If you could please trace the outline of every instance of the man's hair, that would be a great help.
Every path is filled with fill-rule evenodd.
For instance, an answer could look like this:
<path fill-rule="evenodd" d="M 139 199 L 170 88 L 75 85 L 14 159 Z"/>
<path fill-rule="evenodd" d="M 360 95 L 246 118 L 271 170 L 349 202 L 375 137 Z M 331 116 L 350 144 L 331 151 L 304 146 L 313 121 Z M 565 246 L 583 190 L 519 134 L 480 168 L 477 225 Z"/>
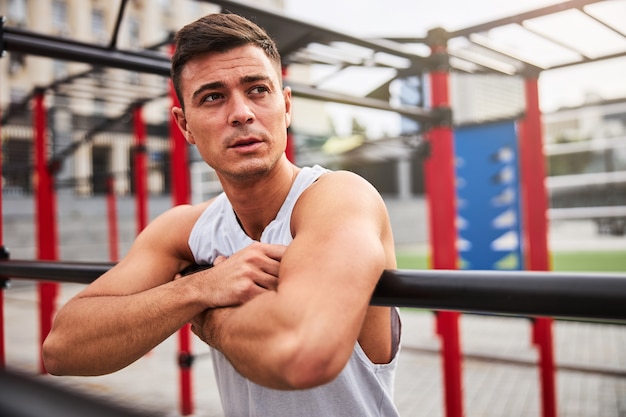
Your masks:
<path fill-rule="evenodd" d="M 261 48 L 269 59 L 275 64 L 278 71 L 280 72 L 281 58 L 275 43 L 265 30 L 249 20 L 235 14 L 218 13 L 205 16 L 181 28 L 175 35 L 175 50 L 171 63 L 171 74 L 173 85 L 181 105 L 184 106 L 181 87 L 181 74 L 188 61 L 203 54 L 212 53 L 224 53 L 236 48 L 250 44 Z"/>

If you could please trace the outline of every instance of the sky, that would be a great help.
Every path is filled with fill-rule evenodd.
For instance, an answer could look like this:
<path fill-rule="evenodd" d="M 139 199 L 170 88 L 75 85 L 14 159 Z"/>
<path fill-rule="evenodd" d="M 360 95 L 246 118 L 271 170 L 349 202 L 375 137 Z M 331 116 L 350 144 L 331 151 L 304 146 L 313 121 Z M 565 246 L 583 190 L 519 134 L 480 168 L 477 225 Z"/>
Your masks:
<path fill-rule="evenodd" d="M 289 16 L 331 29 L 362 37 L 390 37 L 397 36 L 420 37 L 425 36 L 428 30 L 437 27 L 442 27 L 450 31 L 467 27 L 562 2 L 564 0 L 528 0 L 520 1 L 498 0 L 370 0 L 366 2 L 359 0 L 317 0 L 313 1 L 293 0 L 285 0 L 285 13 Z M 580 65 L 574 67 L 544 71 L 539 78 L 540 104 L 543 111 L 548 112 L 563 106 L 573 106 L 582 104 L 588 94 L 596 94 L 606 99 L 626 97 L 626 57 L 621 59 Z M 624 3 L 624 19 L 626 19 L 626 0 L 610 0 Z"/>

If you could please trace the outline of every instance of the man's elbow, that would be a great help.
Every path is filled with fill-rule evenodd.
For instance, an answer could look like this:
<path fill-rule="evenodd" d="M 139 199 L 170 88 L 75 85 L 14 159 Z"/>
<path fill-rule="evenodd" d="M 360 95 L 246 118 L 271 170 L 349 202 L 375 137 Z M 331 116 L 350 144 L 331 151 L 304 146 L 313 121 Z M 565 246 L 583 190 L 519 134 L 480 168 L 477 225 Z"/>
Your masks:
<path fill-rule="evenodd" d="M 68 375 L 65 362 L 63 359 L 65 355 L 60 354 L 60 349 L 55 346 L 55 342 L 53 338 L 49 335 L 44 341 L 42 348 L 42 358 L 43 364 L 47 372 L 53 375 L 57 376 Z"/>
<path fill-rule="evenodd" d="M 309 349 L 305 349 L 295 354 L 284 369 L 283 376 L 288 389 L 295 390 L 309 389 L 326 384 L 334 380 L 341 372 L 345 366 L 349 358 L 342 358 L 342 355 L 338 355 L 331 352 L 324 353 L 320 350 L 312 351 Z"/>

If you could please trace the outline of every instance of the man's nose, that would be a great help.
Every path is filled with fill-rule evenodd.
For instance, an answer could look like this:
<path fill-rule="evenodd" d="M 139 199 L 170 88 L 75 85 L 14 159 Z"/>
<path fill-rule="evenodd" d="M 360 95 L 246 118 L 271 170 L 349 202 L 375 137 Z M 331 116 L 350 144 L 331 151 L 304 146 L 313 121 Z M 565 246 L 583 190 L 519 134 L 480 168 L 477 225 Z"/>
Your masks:
<path fill-rule="evenodd" d="M 247 98 L 235 96 L 231 98 L 231 103 L 229 115 L 229 124 L 236 126 L 236 125 L 240 125 L 250 123 L 254 120 L 255 116 L 246 99 Z"/>

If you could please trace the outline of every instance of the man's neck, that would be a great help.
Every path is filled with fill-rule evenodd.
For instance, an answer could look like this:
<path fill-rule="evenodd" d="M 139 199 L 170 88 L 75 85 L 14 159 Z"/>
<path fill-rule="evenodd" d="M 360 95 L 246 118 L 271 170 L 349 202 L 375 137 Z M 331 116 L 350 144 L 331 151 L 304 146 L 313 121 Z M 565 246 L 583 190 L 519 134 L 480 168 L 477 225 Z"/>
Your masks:
<path fill-rule="evenodd" d="M 275 219 L 277 214 L 284 202 L 300 169 L 286 160 L 280 160 L 273 171 L 249 184 L 240 184 L 223 187 L 232 205 L 238 220 L 245 233 L 253 239 L 259 240 L 264 230 L 271 221 Z"/>

